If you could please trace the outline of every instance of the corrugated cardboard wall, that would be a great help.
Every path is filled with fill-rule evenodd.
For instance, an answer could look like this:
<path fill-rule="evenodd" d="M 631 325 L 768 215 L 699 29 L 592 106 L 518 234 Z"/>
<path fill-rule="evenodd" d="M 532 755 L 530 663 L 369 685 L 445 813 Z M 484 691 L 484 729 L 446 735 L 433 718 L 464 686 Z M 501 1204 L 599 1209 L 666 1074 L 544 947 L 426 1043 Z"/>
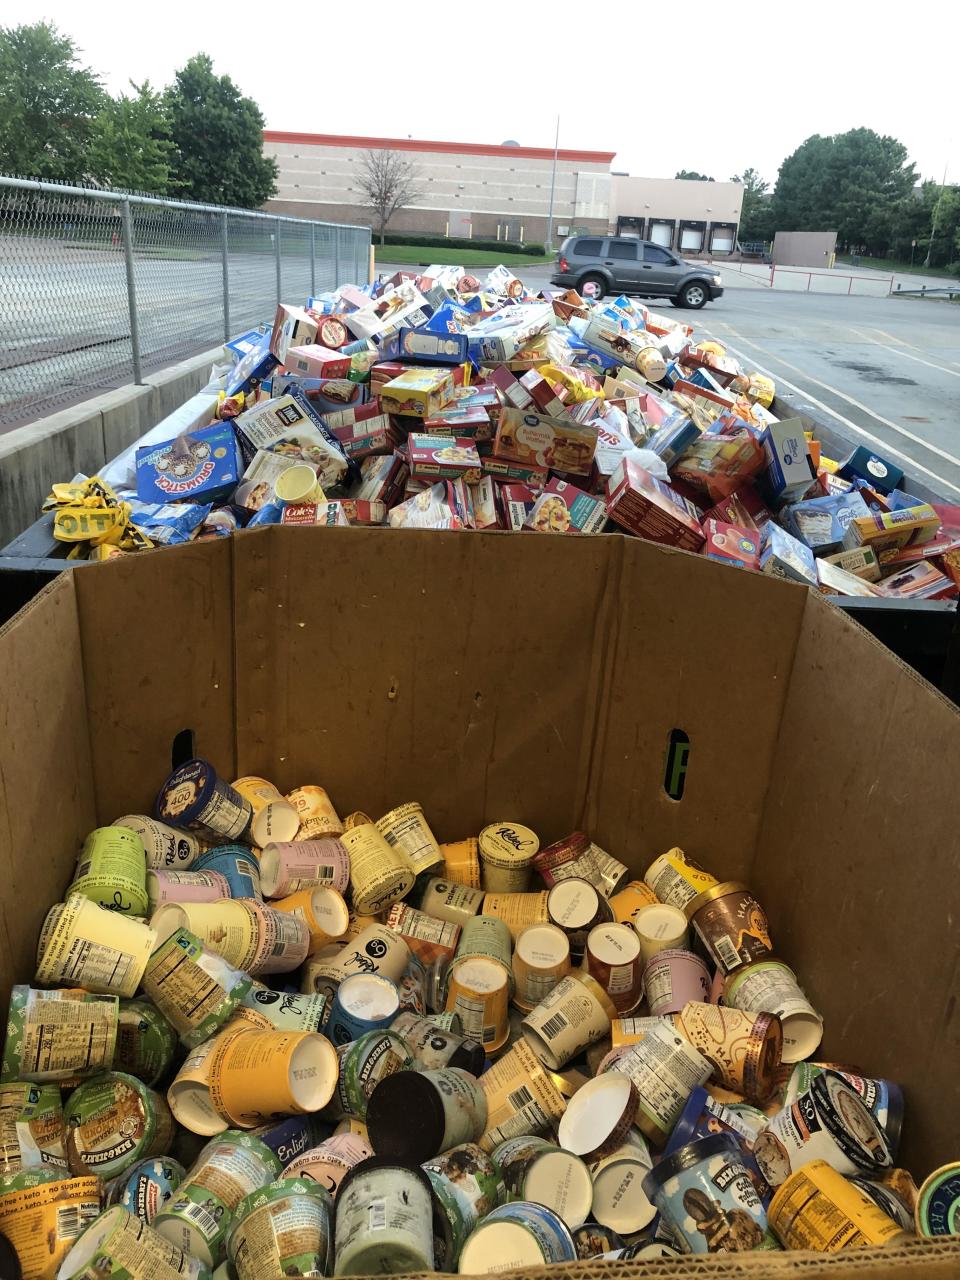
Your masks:
<path fill-rule="evenodd" d="M 37 940 L 47 909 L 62 897 L 83 838 L 97 823 L 78 619 L 72 574 L 63 574 L 0 632 L 0 913 L 0 1008 L 6 1009 L 11 982 L 33 979 Z"/>
<path fill-rule="evenodd" d="M 797 970 L 814 1003 L 825 1017 L 824 1056 L 903 1083 L 906 1095 L 903 1160 L 914 1169 L 927 1170 L 958 1156 L 960 1145 L 960 820 L 960 713 L 841 612 L 813 594 L 807 604 L 752 881 L 770 916 L 775 946 Z"/>

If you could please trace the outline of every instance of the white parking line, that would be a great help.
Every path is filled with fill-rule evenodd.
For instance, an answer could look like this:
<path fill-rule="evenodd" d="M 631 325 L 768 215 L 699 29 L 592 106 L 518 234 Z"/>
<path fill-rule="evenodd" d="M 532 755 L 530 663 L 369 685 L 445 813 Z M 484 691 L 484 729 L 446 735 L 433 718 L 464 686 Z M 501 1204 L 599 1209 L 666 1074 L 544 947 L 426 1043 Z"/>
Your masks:
<path fill-rule="evenodd" d="M 869 334 L 851 326 L 850 331 L 865 339 L 869 343 L 904 358 L 908 358 L 914 361 L 956 377 L 960 377 L 960 371 L 935 363 L 912 354 L 898 346 L 892 346 L 886 343 L 879 342 L 875 339 L 871 338 Z M 882 333 L 884 332 L 876 329 L 876 332 Z"/>
<path fill-rule="evenodd" d="M 866 405 L 836 388 L 814 377 L 805 371 L 765 348 L 747 339 L 730 325 L 730 330 L 737 339 L 761 351 L 765 356 L 778 362 L 811 382 L 866 413 L 877 421 L 889 427 L 901 435 L 954 465 L 960 467 L 960 459 L 879 414 Z"/>
<path fill-rule="evenodd" d="M 881 452 L 892 454 L 908 463 L 910 468 L 920 471 L 938 484 L 960 494 L 960 487 L 922 465 L 889 443 L 877 437 L 815 397 L 803 388 L 755 361 L 753 357 L 738 349 L 725 339 L 724 334 L 712 334 L 704 327 L 704 333 L 720 342 L 750 366 L 786 386 L 844 425 L 856 434 L 871 442 Z M 724 324 L 723 327 L 735 333 L 731 326 Z M 745 339 L 741 339 L 749 345 L 756 346 Z"/>

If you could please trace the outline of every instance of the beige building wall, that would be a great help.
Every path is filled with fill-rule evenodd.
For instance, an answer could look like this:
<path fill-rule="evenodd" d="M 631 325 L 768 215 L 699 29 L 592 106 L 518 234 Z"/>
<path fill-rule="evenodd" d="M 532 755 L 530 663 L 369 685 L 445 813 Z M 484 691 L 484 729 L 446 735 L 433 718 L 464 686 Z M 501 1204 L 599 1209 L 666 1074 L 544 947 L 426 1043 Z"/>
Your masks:
<path fill-rule="evenodd" d="M 354 137 L 264 132 L 264 153 L 278 160 L 278 195 L 265 206 L 267 210 L 328 220 L 371 223 L 371 212 L 363 206 L 358 176 L 365 151 L 389 148 L 403 152 L 417 169 L 422 193 L 414 206 L 400 210 L 391 222 L 389 230 L 460 235 L 496 236 L 498 227 L 510 239 L 542 240 L 546 233 L 554 152 L 546 149 Z M 605 230 L 609 216 L 611 153 L 559 151 L 553 204 L 555 228 L 581 226 L 591 230 Z"/>
<path fill-rule="evenodd" d="M 730 223 L 739 224 L 744 190 L 740 183 L 637 177 L 614 174 L 611 178 L 610 193 L 610 228 L 615 231 L 619 216 Z"/>

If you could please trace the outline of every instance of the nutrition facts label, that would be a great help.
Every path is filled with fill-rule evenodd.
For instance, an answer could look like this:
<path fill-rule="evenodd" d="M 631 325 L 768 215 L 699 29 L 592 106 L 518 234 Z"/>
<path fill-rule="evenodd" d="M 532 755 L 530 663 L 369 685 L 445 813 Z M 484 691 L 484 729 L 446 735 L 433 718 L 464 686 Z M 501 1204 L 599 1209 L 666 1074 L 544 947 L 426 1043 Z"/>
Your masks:
<path fill-rule="evenodd" d="M 662 1130 L 669 1132 L 692 1090 L 705 1082 L 711 1072 L 711 1066 L 678 1036 L 662 1029 L 651 1029 L 637 1049 L 618 1060 L 617 1069 L 631 1079 L 638 1090 L 641 1108 Z"/>
<path fill-rule="evenodd" d="M 117 1021 L 117 1006 L 113 1000 L 83 1000 L 31 997 L 24 1009 L 19 1073 L 32 1076 L 55 1076 L 67 1071 L 81 1071 L 110 1065 L 115 1048 Z"/>

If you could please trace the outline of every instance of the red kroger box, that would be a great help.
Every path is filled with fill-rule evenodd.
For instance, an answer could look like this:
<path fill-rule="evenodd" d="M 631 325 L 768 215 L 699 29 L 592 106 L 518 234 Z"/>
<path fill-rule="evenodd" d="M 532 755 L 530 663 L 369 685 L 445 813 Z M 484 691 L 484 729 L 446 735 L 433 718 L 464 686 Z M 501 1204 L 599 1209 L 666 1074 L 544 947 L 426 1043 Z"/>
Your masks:
<path fill-rule="evenodd" d="M 290 372 L 326 379 L 347 378 L 351 368 L 351 357 L 315 344 L 290 347 L 284 361 L 286 369 Z"/>
<path fill-rule="evenodd" d="M 137 497 L 142 502 L 159 503 L 210 498 L 237 485 L 242 468 L 235 433 L 229 422 L 223 422 L 182 435 L 161 445 L 138 447 L 136 454 Z"/>

